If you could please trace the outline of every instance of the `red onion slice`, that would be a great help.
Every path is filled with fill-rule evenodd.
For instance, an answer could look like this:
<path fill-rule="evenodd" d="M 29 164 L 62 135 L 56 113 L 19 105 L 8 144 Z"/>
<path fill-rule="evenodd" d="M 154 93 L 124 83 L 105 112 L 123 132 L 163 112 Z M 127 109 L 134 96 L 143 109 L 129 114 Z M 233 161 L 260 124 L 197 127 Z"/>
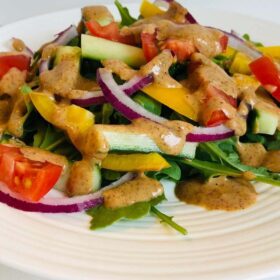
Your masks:
<path fill-rule="evenodd" d="M 211 27 L 209 27 L 207 28 L 216 29 L 222 32 L 226 35 L 227 35 L 229 39 L 228 44 L 231 47 L 236 50 L 245 54 L 254 60 L 260 58 L 262 55 L 262 53 L 255 48 L 249 45 L 246 41 L 241 38 L 234 32 L 228 32 L 217 28 Z"/>
<path fill-rule="evenodd" d="M 102 91 L 95 91 L 93 92 L 88 92 L 81 98 L 77 99 L 73 99 L 72 98 L 71 103 L 77 105 L 81 107 L 88 107 L 92 105 L 97 105 L 102 104 L 106 102 L 106 100 L 104 96 Z"/>
<path fill-rule="evenodd" d="M 215 141 L 225 139 L 230 137 L 234 135 L 234 131 L 230 129 L 223 125 L 218 125 L 220 126 L 210 127 L 197 127 L 190 133 L 186 136 L 186 141 L 191 142 L 204 142 Z"/>
<path fill-rule="evenodd" d="M 198 22 L 193 16 L 190 12 L 188 12 L 185 18 L 186 18 L 186 21 L 190 24 L 198 24 Z"/>
<path fill-rule="evenodd" d="M 244 40 L 238 36 L 234 33 L 233 32 L 229 33 L 230 32 L 223 31 L 229 38 L 229 40 L 228 45 L 233 48 L 247 55 L 253 59 L 255 60 L 256 59 L 260 58 L 262 55 L 262 53 L 255 48 L 248 45 L 248 43 Z"/>
<path fill-rule="evenodd" d="M 162 123 L 168 120 L 158 116 L 148 111 L 141 106 L 135 102 L 128 96 L 126 94 L 115 81 L 113 77 L 111 72 L 104 68 L 97 69 L 97 81 L 99 84 L 107 101 L 118 111 L 128 119 L 131 120 L 139 118 L 144 118 L 149 119 L 158 123 Z"/>
<path fill-rule="evenodd" d="M 153 82 L 153 75 L 148 75 L 144 77 L 142 76 L 136 75 L 131 79 L 127 82 L 120 86 L 119 86 L 127 95 L 131 95 L 145 87 Z M 77 105 L 81 107 L 88 107 L 92 105 L 96 105 L 105 103 L 107 101 L 105 97 L 104 96 L 102 91 L 96 91 L 94 92 L 88 92 L 81 98 L 77 99 L 73 99 L 72 98 L 71 103 Z"/>
<path fill-rule="evenodd" d="M 152 83 L 154 81 L 153 74 L 149 74 L 149 75 L 143 77 L 143 76 L 136 75 L 131 79 L 127 82 L 120 86 L 120 87 L 126 94 L 130 96 L 131 95 L 145 87 Z"/>
<path fill-rule="evenodd" d="M 65 45 L 71 41 L 71 40 L 79 35 L 77 29 L 73 24 L 66 29 L 57 34 L 56 33 L 57 37 L 52 43 L 54 43 L 58 45 Z"/>
<path fill-rule="evenodd" d="M 70 213 L 81 212 L 89 209 L 103 204 L 103 199 L 102 194 L 105 190 L 116 187 L 134 178 L 135 174 L 131 172 L 127 173 L 118 180 L 114 182 L 110 185 L 104 188 L 98 192 L 92 194 L 70 198 L 61 197 L 57 198 L 43 198 L 40 202 L 36 203 L 24 200 L 17 194 L 9 190 L 4 184 L 0 183 L 0 202 L 5 204 L 16 209 L 28 212 L 53 213 Z"/>
<path fill-rule="evenodd" d="M 51 59 L 41 59 L 39 65 L 39 72 L 40 74 L 44 72 L 49 70 L 50 60 Z"/>

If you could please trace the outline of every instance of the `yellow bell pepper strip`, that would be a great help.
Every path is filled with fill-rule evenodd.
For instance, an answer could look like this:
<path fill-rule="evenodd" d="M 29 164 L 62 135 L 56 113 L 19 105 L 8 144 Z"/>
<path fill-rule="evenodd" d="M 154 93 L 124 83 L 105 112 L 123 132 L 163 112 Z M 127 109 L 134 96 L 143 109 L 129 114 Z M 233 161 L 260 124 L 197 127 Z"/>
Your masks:
<path fill-rule="evenodd" d="M 245 75 L 249 75 L 251 72 L 249 65 L 252 60 L 246 55 L 242 53 L 239 52 L 235 55 L 229 70 L 231 74 L 238 73 L 244 74 Z"/>
<path fill-rule="evenodd" d="M 221 53 L 225 56 L 228 57 L 233 56 L 236 52 L 236 50 L 228 46 L 224 53 Z"/>
<path fill-rule="evenodd" d="M 258 47 L 258 50 L 262 52 L 264 55 L 269 56 L 275 59 L 280 59 L 280 46 L 268 46 L 266 47 Z"/>
<path fill-rule="evenodd" d="M 34 106 L 44 119 L 50 123 L 70 133 L 80 134 L 88 130 L 94 123 L 94 115 L 87 110 L 82 108 L 75 105 L 58 105 L 55 100 L 52 96 L 45 93 L 35 92 L 31 92 L 29 95 L 32 102 Z"/>
<path fill-rule="evenodd" d="M 117 171 L 134 171 L 138 172 L 151 171 L 159 171 L 170 166 L 169 164 L 163 157 L 156 153 L 151 153 L 149 154 L 121 154 L 123 155 L 117 154 L 108 154 L 106 158 L 101 163 L 102 168 Z"/>
<path fill-rule="evenodd" d="M 248 56 L 242 53 L 238 52 L 234 55 L 235 51 L 236 52 L 233 48 L 230 47 L 229 46 L 224 54 L 226 57 L 234 56 L 234 58 L 230 68 L 230 72 L 231 74 L 238 73 L 244 74 L 246 75 L 251 74 L 251 69 L 250 71 L 249 65 L 252 61 Z M 280 60 L 280 46 L 268 46 L 266 47 L 258 47 L 257 49 L 263 53 L 264 55 Z"/>
<path fill-rule="evenodd" d="M 254 76 L 245 75 L 241 74 L 234 74 L 233 77 L 234 80 L 239 89 L 253 88 L 256 90 L 260 85 L 260 83 L 256 80 Z"/>
<path fill-rule="evenodd" d="M 140 10 L 140 14 L 145 18 L 150 17 L 157 15 L 159 15 L 165 13 L 165 12 L 155 5 L 149 1 L 147 0 L 143 0 L 141 4 Z"/>
<path fill-rule="evenodd" d="M 193 97 L 185 87 L 175 88 L 166 88 L 160 87 L 155 84 L 146 87 L 141 90 L 154 99 L 175 111 L 186 117 L 195 121 L 199 120 L 198 119 L 198 107 Z"/>

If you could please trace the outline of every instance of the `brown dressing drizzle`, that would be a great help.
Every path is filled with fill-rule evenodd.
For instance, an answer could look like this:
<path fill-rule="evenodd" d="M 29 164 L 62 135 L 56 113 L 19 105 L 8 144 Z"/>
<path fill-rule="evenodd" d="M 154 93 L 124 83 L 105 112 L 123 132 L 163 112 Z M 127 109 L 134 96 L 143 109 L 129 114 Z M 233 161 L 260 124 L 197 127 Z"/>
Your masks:
<path fill-rule="evenodd" d="M 163 194 L 164 190 L 160 182 L 154 179 L 149 178 L 142 174 L 140 174 L 136 178 L 121 185 L 115 188 L 110 189 L 103 192 L 104 202 L 105 207 L 113 209 L 130 206 L 135 203 L 140 202 L 150 201 L 150 200 L 159 196 Z"/>
<path fill-rule="evenodd" d="M 257 194 L 255 190 L 253 185 L 245 179 L 237 178 L 228 178 L 224 176 L 219 176 L 221 177 L 212 178 L 207 181 L 204 181 L 200 179 L 192 179 L 188 181 L 178 184 L 175 190 L 176 195 L 178 199 L 189 204 L 197 205 L 205 208 L 208 210 L 219 210 L 232 211 L 239 210 L 247 208 L 251 206 L 255 203 L 257 198 Z"/>

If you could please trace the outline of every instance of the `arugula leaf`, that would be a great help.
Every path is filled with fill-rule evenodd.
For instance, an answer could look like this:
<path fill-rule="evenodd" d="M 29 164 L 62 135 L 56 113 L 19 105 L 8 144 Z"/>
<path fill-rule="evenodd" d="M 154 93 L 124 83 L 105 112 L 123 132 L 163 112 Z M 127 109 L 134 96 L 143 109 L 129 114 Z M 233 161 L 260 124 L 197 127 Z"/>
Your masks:
<path fill-rule="evenodd" d="M 116 2 L 114 2 L 120 14 L 122 19 L 121 24 L 120 22 L 121 27 L 126 26 L 128 26 L 132 24 L 137 21 L 137 20 L 130 15 L 129 10 L 125 7 L 123 7 L 121 3 L 117 0 L 114 1 Z"/>
<path fill-rule="evenodd" d="M 158 210 L 156 207 L 152 206 L 151 208 L 151 212 L 157 216 L 161 221 L 167 224 L 175 230 L 184 235 L 187 235 L 187 230 L 175 222 L 173 221 L 173 217 L 167 215 Z"/>
<path fill-rule="evenodd" d="M 166 198 L 162 195 L 150 201 L 144 202 L 139 202 L 127 207 L 115 209 L 106 208 L 106 207 L 102 205 L 98 207 L 93 208 L 87 211 L 87 214 L 92 217 L 91 224 L 91 229 L 93 230 L 103 228 L 109 226 L 115 222 L 125 218 L 135 220 L 143 217 L 147 215 L 150 211 L 152 206 L 156 205 Z"/>
<path fill-rule="evenodd" d="M 213 162 L 204 161 L 193 159 L 195 160 L 181 159 L 180 158 L 179 162 L 185 165 L 187 165 L 193 168 L 197 169 L 207 178 L 215 176 L 227 176 L 238 177 L 242 175 L 242 172 L 238 171 L 233 168 L 217 163 Z"/>
<path fill-rule="evenodd" d="M 178 164 L 174 161 L 170 160 L 168 160 L 168 162 L 170 165 L 170 167 L 157 172 L 149 172 L 148 174 L 152 177 L 158 180 L 165 179 L 171 179 L 175 181 L 179 181 L 181 178 L 181 169 Z"/>
<path fill-rule="evenodd" d="M 254 180 L 260 182 L 268 183 L 276 186 L 280 186 L 280 174 L 270 172 L 266 168 L 262 167 L 257 168 L 248 166 L 241 163 L 238 155 L 237 152 L 228 153 L 228 154 L 222 150 L 219 146 L 219 142 L 213 143 L 214 142 L 209 142 L 207 143 L 201 143 L 200 146 L 201 147 L 206 150 L 210 153 L 217 158 L 218 158 L 221 163 L 226 165 L 231 168 L 237 172 L 242 172 L 248 171 L 252 172 L 255 176 Z M 228 176 L 232 176 L 229 173 Z M 228 144 L 229 146 L 229 141 Z"/>

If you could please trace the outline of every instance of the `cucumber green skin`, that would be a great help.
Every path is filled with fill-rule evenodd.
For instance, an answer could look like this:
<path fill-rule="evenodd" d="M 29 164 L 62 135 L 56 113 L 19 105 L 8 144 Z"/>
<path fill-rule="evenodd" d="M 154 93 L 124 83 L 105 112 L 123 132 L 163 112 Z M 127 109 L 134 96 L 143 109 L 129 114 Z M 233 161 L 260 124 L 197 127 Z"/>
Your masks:
<path fill-rule="evenodd" d="M 95 165 L 93 171 L 93 175 L 92 173 L 93 179 L 92 192 L 95 192 L 100 189 L 102 181 L 102 178 L 100 168 L 98 165 Z"/>
<path fill-rule="evenodd" d="M 278 126 L 278 123 L 279 119 L 278 115 L 264 110 L 261 111 L 261 110 L 256 109 L 254 110 L 255 118 L 253 122 L 253 128 L 252 126 L 253 133 L 257 134 L 261 134 L 274 135 Z"/>
<path fill-rule="evenodd" d="M 96 37 L 88 35 L 83 34 L 81 38 L 82 57 L 95 60 L 116 59 L 120 60 L 133 67 L 139 67 L 147 62 L 146 61 L 144 56 L 143 49 L 132 46 Z"/>
<path fill-rule="evenodd" d="M 144 134 L 129 133 L 125 133 L 110 131 L 103 131 L 103 134 L 109 146 L 110 151 L 116 151 L 137 152 L 141 152 L 145 153 L 154 152 L 163 153 L 156 144 L 153 139 L 148 136 Z M 186 142 L 185 146 L 179 155 L 176 156 L 181 157 L 186 157 L 190 159 L 194 159 L 196 150 L 197 144 L 198 143 Z"/>

